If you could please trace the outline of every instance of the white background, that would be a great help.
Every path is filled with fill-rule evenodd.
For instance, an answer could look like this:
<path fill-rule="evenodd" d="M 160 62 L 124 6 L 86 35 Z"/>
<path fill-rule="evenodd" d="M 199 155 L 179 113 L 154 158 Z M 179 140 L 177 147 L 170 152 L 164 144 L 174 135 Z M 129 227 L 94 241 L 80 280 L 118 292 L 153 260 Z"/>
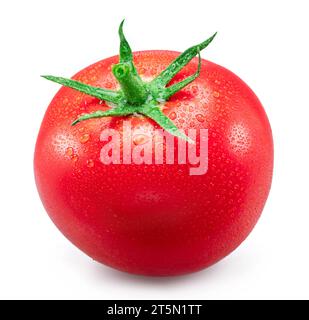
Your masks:
<path fill-rule="evenodd" d="M 0 146 L 1 150 L 0 165 L 0 298 L 117 299 L 196 299 L 309 298 L 309 150 L 309 75 L 308 1 L 193 1 L 124 1 L 65 1 L 61 0 L 37 1 L 0 1 L 0 89 Z M 125 31 L 134 50 L 153 49 L 169 49 L 181 51 L 218 31 L 218 36 L 201 56 L 231 69 L 250 85 L 262 101 L 271 122 L 275 145 L 275 169 L 271 193 L 261 219 L 249 238 L 232 254 L 211 268 L 188 276 L 169 278 L 149 278 L 129 275 L 107 268 L 91 260 L 67 241 L 50 221 L 39 199 L 34 182 L 32 165 L 34 146 L 41 120 L 51 99 L 60 87 L 38 77 L 42 74 L 54 74 L 69 77 L 85 66 L 118 52 L 117 28 L 124 16 L 126 20 Z"/>

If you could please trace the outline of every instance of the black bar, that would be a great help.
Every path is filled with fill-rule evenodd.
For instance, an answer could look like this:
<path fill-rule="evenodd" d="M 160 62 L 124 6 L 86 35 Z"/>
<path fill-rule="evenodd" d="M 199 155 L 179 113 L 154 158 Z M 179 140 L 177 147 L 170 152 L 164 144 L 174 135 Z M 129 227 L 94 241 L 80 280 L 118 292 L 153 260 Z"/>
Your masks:
<path fill-rule="evenodd" d="M 223 301 L 213 300 L 206 301 L 204 300 L 115 300 L 93 301 L 55 301 L 39 301 L 43 303 L 44 308 L 39 308 L 35 305 L 37 301 L 2 301 L 8 308 L 10 318 L 22 311 L 23 318 L 28 315 L 32 317 L 38 316 L 41 318 L 47 315 L 56 319 L 67 315 L 71 320 L 73 316 L 84 317 L 88 320 L 123 319 L 147 319 L 151 320 L 162 319 L 220 319 L 224 317 L 240 319 L 249 319 L 255 317 L 263 319 L 272 315 L 277 317 L 282 314 L 286 317 L 290 315 L 292 319 L 296 319 L 296 314 L 301 314 L 303 318 L 307 318 L 309 313 L 308 301 L 301 301 L 249 300 L 245 301 L 235 300 L 234 301 L 228 300 Z M 17 308 L 11 305 L 16 302 L 22 305 Z M 4 312 L 5 306 L 0 308 Z"/>

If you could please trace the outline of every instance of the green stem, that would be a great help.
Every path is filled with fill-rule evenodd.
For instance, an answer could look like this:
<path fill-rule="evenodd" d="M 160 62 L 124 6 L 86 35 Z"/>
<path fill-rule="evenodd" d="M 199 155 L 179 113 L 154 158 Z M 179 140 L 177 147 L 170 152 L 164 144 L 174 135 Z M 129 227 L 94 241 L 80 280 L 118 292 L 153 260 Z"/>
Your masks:
<path fill-rule="evenodd" d="M 57 77 L 48 75 L 43 75 L 42 77 L 46 79 L 57 83 L 62 85 L 76 90 L 89 95 L 97 98 L 101 100 L 103 100 L 117 104 L 121 100 L 121 96 L 122 95 L 117 92 L 110 90 L 98 87 L 93 87 L 75 80 L 65 78 L 61 77 Z"/>
<path fill-rule="evenodd" d="M 129 44 L 124 35 L 123 28 L 124 21 L 122 21 L 119 28 L 120 47 L 119 62 L 112 67 L 112 72 L 122 88 L 118 91 L 114 91 L 103 88 L 91 86 L 72 79 L 50 76 L 43 76 L 44 78 L 62 85 L 79 91 L 104 101 L 110 102 L 114 105 L 108 110 L 104 111 L 100 110 L 90 113 L 82 115 L 71 124 L 74 125 L 80 122 L 94 118 L 109 117 L 120 117 L 141 114 L 153 120 L 161 127 L 173 135 L 191 143 L 194 142 L 182 132 L 162 111 L 160 104 L 165 101 L 188 85 L 199 76 L 201 69 L 201 62 L 200 51 L 207 47 L 212 41 L 216 35 L 216 33 L 205 41 L 188 49 L 181 54 L 164 70 L 154 79 L 150 83 L 142 81 L 134 65 L 133 58 L 133 54 Z M 197 54 L 199 59 L 197 70 L 194 74 L 179 82 L 172 85 L 168 86 L 169 83 L 179 71 L 183 69 Z"/>
<path fill-rule="evenodd" d="M 140 105 L 146 102 L 148 97 L 148 93 L 145 87 L 145 85 L 142 81 L 135 73 L 132 67 L 130 62 L 128 63 L 120 63 L 113 66 L 112 70 L 114 75 L 118 81 L 128 104 L 135 105 Z"/>
<path fill-rule="evenodd" d="M 165 89 L 163 96 L 164 99 L 167 100 L 176 93 L 178 92 L 192 82 L 199 76 L 201 68 L 201 58 L 199 50 L 198 52 L 199 60 L 198 65 L 198 69 L 195 74 L 194 74 L 179 82 L 166 88 Z"/>
<path fill-rule="evenodd" d="M 167 85 L 177 73 L 187 65 L 198 53 L 204 49 L 212 42 L 215 37 L 217 33 L 217 32 L 214 34 L 209 38 L 203 42 L 190 48 L 186 50 L 180 55 L 163 71 L 151 82 L 156 86 L 159 86 L 157 85 L 163 86 Z"/>
<path fill-rule="evenodd" d="M 132 114 L 132 112 L 135 112 L 134 108 L 127 106 L 123 106 L 125 107 L 118 107 L 114 108 L 104 111 L 100 110 L 87 114 L 81 116 L 72 123 L 72 125 L 75 125 L 80 122 L 86 120 L 96 118 L 106 117 L 113 116 L 126 116 Z"/>

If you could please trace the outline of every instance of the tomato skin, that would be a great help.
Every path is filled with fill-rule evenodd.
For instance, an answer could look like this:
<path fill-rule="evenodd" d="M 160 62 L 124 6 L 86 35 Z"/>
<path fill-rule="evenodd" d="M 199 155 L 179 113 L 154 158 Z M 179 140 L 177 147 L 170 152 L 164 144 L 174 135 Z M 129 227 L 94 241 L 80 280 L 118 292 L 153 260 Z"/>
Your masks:
<path fill-rule="evenodd" d="M 106 128 L 122 130 L 123 121 L 130 121 L 132 129 L 143 128 L 147 131 L 158 127 L 151 119 L 138 117 L 90 119 L 72 127 L 71 123 L 81 114 L 108 108 L 105 103 L 101 104 L 98 100 L 69 88 L 62 87 L 51 102 L 43 120 L 37 141 L 34 162 L 35 177 L 39 193 L 47 212 L 60 231 L 74 244 L 92 258 L 107 265 L 130 273 L 161 276 L 178 275 L 196 271 L 211 265 L 224 257 L 236 248 L 248 235 L 256 223 L 262 211 L 270 189 L 273 166 L 273 144 L 271 130 L 267 117 L 259 100 L 247 85 L 229 70 L 203 59 L 201 74 L 195 81 L 165 103 L 164 113 L 170 116 L 180 129 L 209 129 L 208 160 L 208 172 L 203 175 L 189 176 L 190 164 L 151 165 L 121 164 L 103 165 L 100 161 L 100 154 L 103 144 L 100 140 L 101 131 Z M 134 54 L 134 61 L 138 71 L 144 78 L 152 78 L 165 68 L 180 53 L 168 51 L 143 51 Z M 113 57 L 101 61 L 81 71 L 73 78 L 91 85 L 114 89 L 118 86 L 111 72 L 111 65 L 117 62 L 118 57 Z M 173 81 L 178 81 L 196 70 L 197 60 L 193 61 L 179 73 Z"/>

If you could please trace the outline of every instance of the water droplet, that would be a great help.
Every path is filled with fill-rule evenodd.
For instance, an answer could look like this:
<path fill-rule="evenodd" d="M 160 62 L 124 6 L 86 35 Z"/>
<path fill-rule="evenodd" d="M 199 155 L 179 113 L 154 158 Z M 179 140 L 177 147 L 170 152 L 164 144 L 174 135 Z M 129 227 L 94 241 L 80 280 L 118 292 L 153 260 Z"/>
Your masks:
<path fill-rule="evenodd" d="M 87 167 L 91 168 L 94 167 L 94 161 L 92 159 L 88 159 L 87 162 Z"/>
<path fill-rule="evenodd" d="M 84 127 L 81 127 L 77 130 L 80 132 L 84 132 Z"/>
<path fill-rule="evenodd" d="M 90 138 L 90 135 L 89 134 L 85 134 L 80 137 L 80 142 L 83 143 L 83 144 L 88 142 Z"/>
<path fill-rule="evenodd" d="M 202 114 L 198 114 L 197 113 L 196 118 L 199 122 L 204 122 L 205 120 L 204 116 Z"/>
<path fill-rule="evenodd" d="M 77 162 L 78 160 L 78 155 L 74 154 L 71 156 L 71 159 L 73 162 Z"/>
<path fill-rule="evenodd" d="M 158 71 L 156 67 L 155 66 L 150 69 L 150 73 L 152 76 L 156 76 L 158 73 Z"/>
<path fill-rule="evenodd" d="M 191 89 L 191 90 L 193 94 L 197 94 L 198 90 L 198 87 L 195 85 L 193 85 Z"/>
<path fill-rule="evenodd" d="M 169 115 L 169 117 L 171 120 L 175 120 L 177 116 L 175 112 L 171 112 Z"/>
<path fill-rule="evenodd" d="M 220 81 L 216 79 L 215 82 L 216 84 L 220 84 L 221 82 Z"/>
<path fill-rule="evenodd" d="M 111 82 L 106 82 L 104 86 L 109 89 L 113 87 L 111 86 L 113 86 Z"/>
<path fill-rule="evenodd" d="M 214 91 L 213 94 L 214 97 L 217 98 L 221 95 L 220 94 L 218 91 Z"/>
<path fill-rule="evenodd" d="M 141 75 L 145 74 L 146 70 L 145 68 L 141 67 L 139 71 L 140 76 Z"/>
<path fill-rule="evenodd" d="M 138 134 L 133 137 L 133 142 L 135 145 L 139 145 L 144 144 L 149 140 L 149 137 L 143 134 Z"/>
<path fill-rule="evenodd" d="M 70 157 L 73 156 L 74 152 L 73 148 L 72 147 L 68 147 L 66 150 L 65 154 Z"/>

